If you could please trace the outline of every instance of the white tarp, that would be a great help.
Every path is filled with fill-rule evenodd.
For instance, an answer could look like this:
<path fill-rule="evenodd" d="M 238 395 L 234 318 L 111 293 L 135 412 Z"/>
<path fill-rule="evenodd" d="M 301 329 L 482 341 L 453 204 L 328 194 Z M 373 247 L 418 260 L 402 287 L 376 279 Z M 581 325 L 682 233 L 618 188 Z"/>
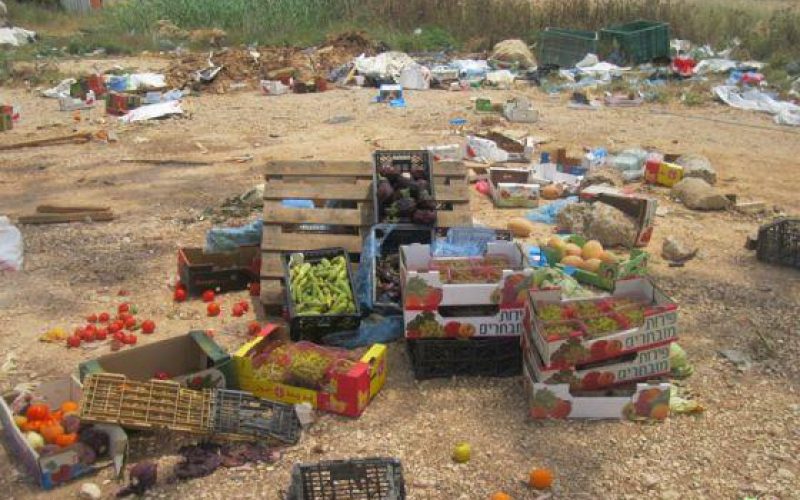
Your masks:
<path fill-rule="evenodd" d="M 121 123 L 128 123 L 153 119 L 173 115 L 180 115 L 184 113 L 181 107 L 181 101 L 169 101 L 161 103 L 147 105 L 131 110 L 120 118 Z"/>
<path fill-rule="evenodd" d="M 64 97 L 70 97 L 70 88 L 72 84 L 76 83 L 76 80 L 72 78 L 63 80 L 54 87 L 41 92 L 44 97 L 60 99 Z"/>
<path fill-rule="evenodd" d="M 129 84 L 134 89 L 157 89 L 164 88 L 167 86 L 164 74 L 150 73 L 136 73 L 129 75 Z"/>
<path fill-rule="evenodd" d="M 744 90 L 734 86 L 718 86 L 713 89 L 714 94 L 721 100 L 730 106 L 739 109 L 764 112 L 774 115 L 776 123 L 785 125 L 800 126 L 800 106 L 788 102 L 776 100 L 765 93 L 757 89 L 750 89 Z"/>
<path fill-rule="evenodd" d="M 396 80 L 404 69 L 417 63 L 406 53 L 394 51 L 379 54 L 373 57 L 367 57 L 362 54 L 354 60 L 355 69 L 361 74 L 369 77 L 382 79 L 391 78 Z"/>
<path fill-rule="evenodd" d="M 17 27 L 10 28 L 6 27 L 7 28 L 0 28 L 0 45 L 6 45 L 19 46 L 35 42 L 36 32 Z"/>

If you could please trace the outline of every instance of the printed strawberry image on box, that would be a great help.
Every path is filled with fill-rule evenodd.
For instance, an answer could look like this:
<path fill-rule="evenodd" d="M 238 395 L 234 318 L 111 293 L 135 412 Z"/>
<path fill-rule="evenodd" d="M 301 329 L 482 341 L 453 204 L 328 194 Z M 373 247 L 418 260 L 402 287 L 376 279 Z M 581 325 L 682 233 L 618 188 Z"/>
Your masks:
<path fill-rule="evenodd" d="M 412 339 L 429 338 L 464 338 L 498 336 L 519 336 L 522 332 L 522 322 L 529 289 L 532 283 L 532 271 L 525 267 L 522 251 L 515 243 L 506 241 L 487 242 L 485 255 L 474 257 L 440 257 L 432 255 L 430 245 L 413 244 L 401 247 L 401 276 L 405 332 L 406 338 Z"/>
<path fill-rule="evenodd" d="M 530 342 L 536 349 L 544 365 L 552 369 L 560 369 L 593 362 L 608 360 L 646 348 L 676 341 L 678 337 L 678 319 L 677 304 L 645 278 L 636 277 L 617 281 L 613 295 L 605 298 L 585 300 L 563 300 L 560 289 L 530 290 L 523 319 L 523 328 Z"/>

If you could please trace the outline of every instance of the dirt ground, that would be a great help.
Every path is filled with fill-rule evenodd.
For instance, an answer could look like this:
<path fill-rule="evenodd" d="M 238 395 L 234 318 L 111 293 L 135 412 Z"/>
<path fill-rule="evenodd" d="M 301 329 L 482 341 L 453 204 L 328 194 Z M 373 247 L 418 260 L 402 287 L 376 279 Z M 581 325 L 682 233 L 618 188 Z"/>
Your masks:
<path fill-rule="evenodd" d="M 800 271 L 761 264 L 742 245 L 763 219 L 733 212 L 705 213 L 690 211 L 668 200 L 666 189 L 651 191 L 668 211 L 657 219 L 651 271 L 658 283 L 681 304 L 680 339 L 697 369 L 686 384 L 708 410 L 701 416 L 676 416 L 657 426 L 617 422 L 527 423 L 521 379 L 461 379 L 414 382 L 402 343 L 391 345 L 388 383 L 359 420 L 325 415 L 278 463 L 218 471 L 209 477 L 180 484 L 163 482 L 150 498 L 281 498 L 294 462 L 350 457 L 393 456 L 402 459 L 409 499 L 485 499 L 501 489 L 516 499 L 549 498 L 527 488 L 523 482 L 532 466 L 553 468 L 557 479 L 550 498 L 579 499 L 800 498 L 800 329 Z M 107 352 L 107 346 L 88 351 L 37 342 L 38 336 L 51 327 L 75 328 L 86 314 L 115 309 L 123 289 L 142 315 L 158 322 L 157 334 L 138 339 L 143 344 L 196 329 L 214 329 L 221 344 L 231 350 L 245 341 L 245 325 L 254 317 L 232 318 L 228 310 L 246 293 L 224 295 L 222 317 L 208 319 L 199 300 L 175 306 L 169 285 L 175 274 L 177 247 L 201 244 L 212 223 L 210 210 L 259 182 L 266 159 L 368 159 L 375 148 L 410 149 L 449 142 L 447 121 L 460 115 L 474 121 L 469 99 L 479 93 L 434 91 L 409 93 L 405 110 L 369 104 L 375 90 L 359 89 L 269 98 L 250 91 L 188 98 L 189 117 L 122 127 L 95 110 L 85 126 L 95 131 L 104 125 L 118 132 L 119 141 L 0 152 L 0 214 L 19 216 L 44 203 L 110 204 L 118 217 L 114 222 L 22 227 L 25 243 L 25 271 L 0 276 L 0 348 L 3 358 L 2 387 L 51 378 L 74 371 L 79 362 Z M 640 145 L 707 155 L 719 173 L 719 189 L 791 214 L 800 214 L 799 131 L 775 126 L 767 116 L 715 106 L 688 109 L 680 106 L 584 111 L 566 109 L 566 96 L 551 99 L 535 89 L 487 92 L 493 99 L 528 94 L 542 114 L 530 133 L 577 152 L 582 145 L 617 148 Z M 19 89 L 2 89 L 2 97 L 22 106 L 22 124 L 0 136 L 0 145 L 68 132 L 72 124 L 72 113 L 60 113 L 56 102 Z M 117 488 L 108 469 L 47 494 L 29 481 L 7 453 L 0 453 L 0 487 L 11 498 L 72 498 L 83 482 L 95 482 L 109 498 Z M 166 435 L 132 437 L 131 461 L 160 457 L 162 477 L 182 440 Z M 670 268 L 659 256 L 662 240 L 669 234 L 700 246 L 699 256 L 681 268 Z M 472 203 L 476 221 L 497 227 L 524 211 L 495 209 L 474 191 Z M 212 160 L 213 166 L 158 166 L 119 162 L 129 158 Z M 450 452 L 457 441 L 470 441 L 474 458 L 464 466 L 451 463 Z M 750 369 L 739 369 L 718 355 L 720 349 L 737 349 L 754 361 Z M 135 60 L 125 64 L 157 68 L 159 60 Z M 342 114 L 354 120 L 326 125 L 326 120 Z M 229 158 L 253 154 L 253 162 L 237 163 Z M 546 236 L 551 228 L 541 225 L 536 237 Z"/>

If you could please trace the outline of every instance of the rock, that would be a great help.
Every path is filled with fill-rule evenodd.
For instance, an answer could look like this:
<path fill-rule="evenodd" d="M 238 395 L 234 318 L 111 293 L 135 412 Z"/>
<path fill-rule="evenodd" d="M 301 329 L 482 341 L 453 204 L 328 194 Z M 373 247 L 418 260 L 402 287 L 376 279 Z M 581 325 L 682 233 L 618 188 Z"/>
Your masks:
<path fill-rule="evenodd" d="M 662 257 L 666 260 L 673 262 L 685 262 L 695 257 L 698 251 L 698 248 L 689 249 L 684 242 L 683 242 L 671 236 L 665 239 L 662 245 Z"/>
<path fill-rule="evenodd" d="M 536 61 L 533 54 L 526 44 L 522 40 L 516 39 L 510 39 L 499 42 L 495 45 L 490 59 L 492 59 L 509 63 L 516 63 L 522 68 L 532 68 L 536 66 Z"/>
<path fill-rule="evenodd" d="M 690 177 L 682 180 L 673 187 L 671 193 L 671 197 L 680 200 L 688 208 L 696 210 L 724 210 L 729 206 L 730 200 L 720 193 L 704 180 L 696 177 Z"/>
<path fill-rule="evenodd" d="M 740 371 L 744 371 L 749 370 L 752 366 L 752 361 L 748 355 L 740 351 L 732 349 L 727 349 L 721 350 L 718 353 L 735 365 Z"/>
<path fill-rule="evenodd" d="M 621 173 L 618 169 L 610 167 L 602 167 L 593 169 L 586 174 L 580 184 L 579 190 L 582 190 L 593 185 L 600 185 L 604 184 L 614 187 L 622 187 L 624 183 L 624 179 Z"/>
<path fill-rule="evenodd" d="M 96 484 L 92 483 L 82 483 L 79 494 L 80 498 L 84 498 L 94 500 L 98 500 L 102 498 L 102 492 Z"/>
<path fill-rule="evenodd" d="M 598 240 L 604 247 L 623 246 L 631 246 L 636 242 L 637 230 L 635 221 L 630 217 L 621 211 L 604 203 L 596 203 L 592 205 L 593 209 L 590 215 L 587 219 L 583 233 L 586 238 Z"/>
<path fill-rule="evenodd" d="M 565 229 L 573 233 L 582 233 L 585 226 L 586 220 L 593 209 L 591 205 L 580 203 L 573 203 L 568 205 L 558 212 L 555 219 L 558 227 Z"/>
<path fill-rule="evenodd" d="M 712 167 L 710 162 L 705 156 L 693 154 L 688 154 L 678 158 L 675 163 L 683 167 L 684 169 L 683 177 L 685 178 L 694 177 L 701 178 L 711 185 L 715 184 L 717 180 L 717 176 L 716 172 Z"/>
<path fill-rule="evenodd" d="M 660 478 L 654 475 L 650 474 L 645 474 L 642 479 L 642 483 L 645 488 L 650 489 L 654 488 L 661 482 Z"/>
<path fill-rule="evenodd" d="M 794 480 L 795 476 L 795 474 L 791 471 L 785 468 L 780 468 L 776 471 L 776 475 L 780 478 L 787 480 Z"/>

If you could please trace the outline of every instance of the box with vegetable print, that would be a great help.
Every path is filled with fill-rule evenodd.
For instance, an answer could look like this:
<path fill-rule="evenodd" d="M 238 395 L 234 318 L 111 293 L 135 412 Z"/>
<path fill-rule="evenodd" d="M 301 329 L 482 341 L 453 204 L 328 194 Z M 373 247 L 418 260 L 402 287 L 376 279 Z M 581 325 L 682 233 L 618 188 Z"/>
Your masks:
<path fill-rule="evenodd" d="M 410 339 L 429 338 L 462 338 L 500 336 L 519 336 L 522 331 L 522 321 L 527 291 L 532 283 L 532 270 L 525 268 L 523 255 L 518 245 L 507 241 L 489 241 L 483 255 L 466 257 L 442 257 L 433 255 L 431 245 L 410 245 L 401 247 L 401 282 L 403 286 L 403 306 L 406 337 Z"/>
<path fill-rule="evenodd" d="M 617 281 L 613 295 L 604 298 L 575 300 L 564 299 L 559 288 L 529 291 L 523 321 L 523 327 L 531 345 L 535 347 L 544 365 L 556 369 L 605 360 L 638 351 L 645 348 L 675 341 L 678 337 L 678 305 L 647 278 L 632 278 Z"/>
<path fill-rule="evenodd" d="M 73 377 L 66 377 L 43 383 L 32 392 L 13 391 L 6 393 L 0 401 L 0 422 L 9 448 L 31 476 L 45 489 L 50 489 L 113 464 L 117 476 L 121 473 L 127 450 L 127 436 L 121 428 L 115 425 L 82 425 L 78 415 L 78 402 L 81 397 L 81 384 Z"/>
<path fill-rule="evenodd" d="M 387 366 L 385 345 L 375 344 L 367 349 L 347 350 L 317 345 L 309 342 L 291 342 L 285 328 L 269 324 L 257 338 L 242 346 L 232 357 L 240 388 L 261 398 L 292 404 L 308 402 L 316 409 L 352 417 L 359 417 L 385 383 Z"/>
<path fill-rule="evenodd" d="M 551 385 L 533 382 L 527 367 L 524 367 L 524 379 L 525 389 L 528 400 L 528 418 L 533 420 L 552 419 L 623 419 L 641 421 L 667 419 L 669 412 L 670 384 L 666 383 L 647 384 L 641 383 L 622 388 L 599 391 L 573 391 L 568 384 Z"/>

